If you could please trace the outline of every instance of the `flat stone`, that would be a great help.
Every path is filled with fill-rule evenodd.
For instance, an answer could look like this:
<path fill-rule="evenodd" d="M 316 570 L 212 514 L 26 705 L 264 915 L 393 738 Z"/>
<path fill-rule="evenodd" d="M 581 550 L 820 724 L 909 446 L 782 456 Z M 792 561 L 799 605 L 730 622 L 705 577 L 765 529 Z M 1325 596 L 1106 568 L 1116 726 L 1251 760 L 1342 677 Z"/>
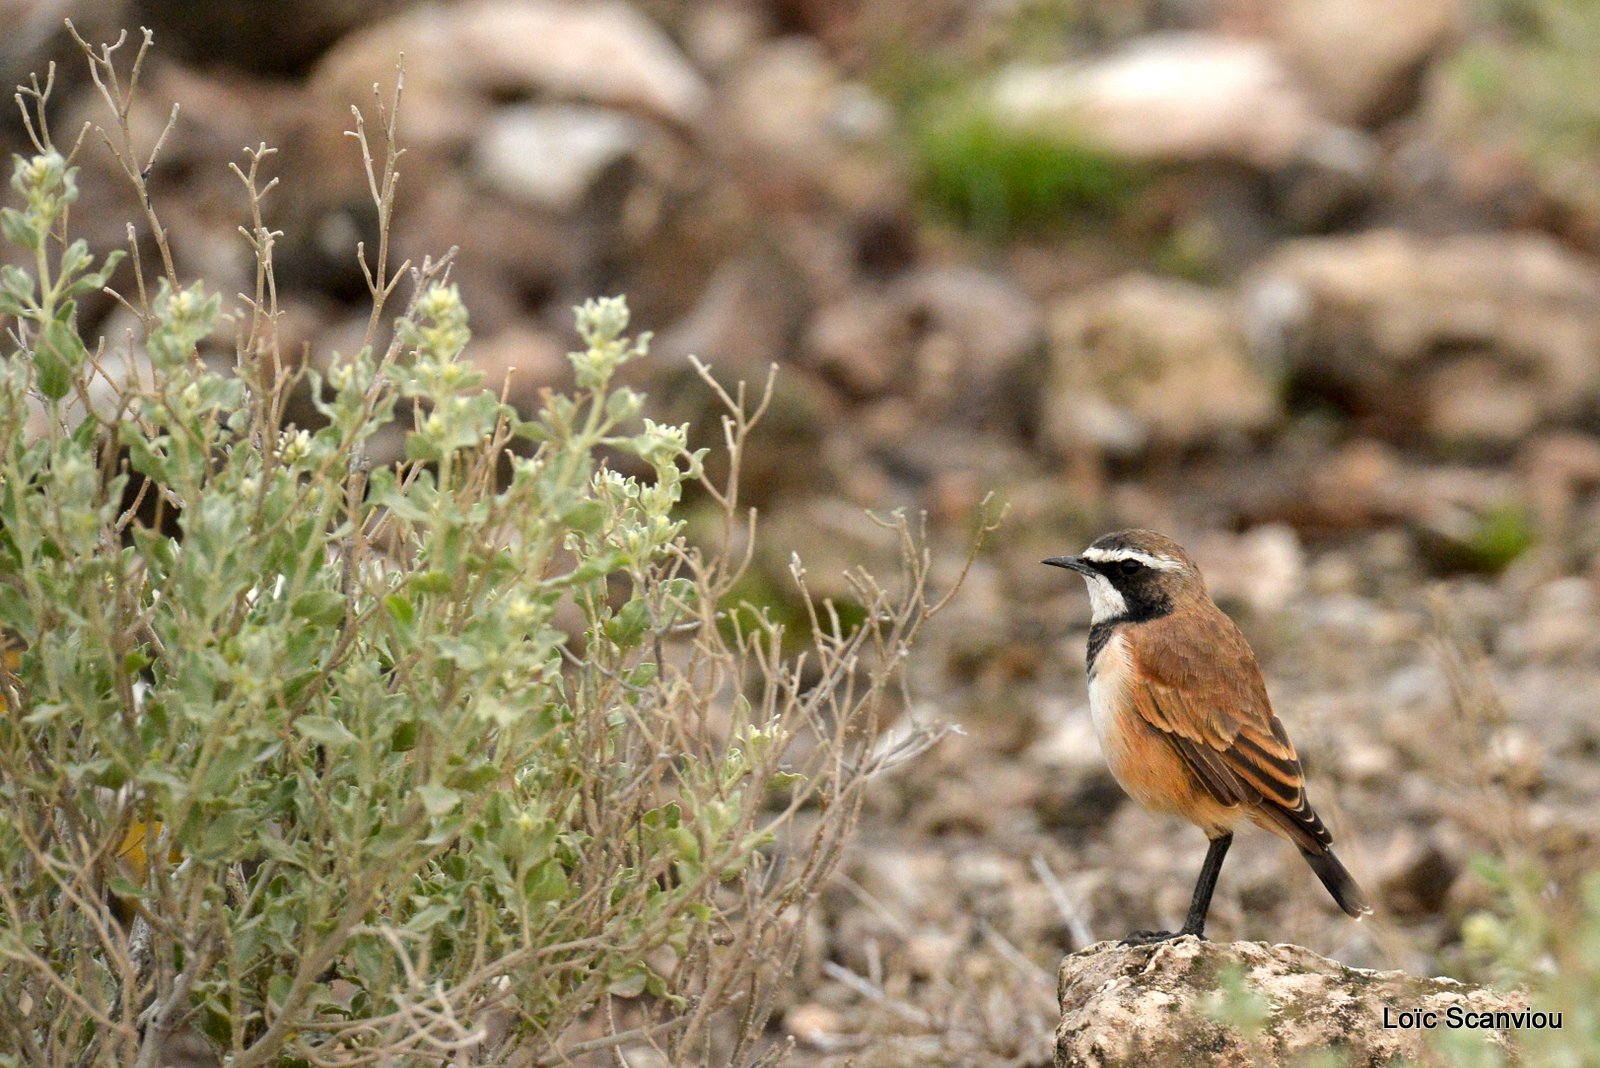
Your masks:
<path fill-rule="evenodd" d="M 1304 1064 L 1313 1054 L 1332 1049 L 1347 1063 L 1379 1065 L 1400 1059 L 1423 1064 L 1434 1030 L 1385 1026 L 1385 1011 L 1392 1021 L 1399 1011 L 1437 1012 L 1442 1032 L 1447 1012 L 1529 1012 L 1528 996 L 1476 987 L 1447 978 L 1421 978 L 1397 971 L 1381 972 L 1349 967 L 1298 946 L 1252 942 L 1218 943 L 1187 937 L 1154 946 L 1128 948 L 1113 942 L 1098 943 L 1065 958 L 1058 973 L 1062 1018 L 1056 1033 L 1055 1068 L 1128 1068 L 1163 1065 L 1273 1068 Z M 1249 1000 L 1264 1017 L 1258 1029 L 1221 1022 L 1239 1010 L 1218 979 L 1231 969 L 1241 977 L 1237 1000 Z M 1455 1031 L 1459 1037 L 1474 1037 L 1501 1053 L 1510 1050 L 1509 1027 Z"/>

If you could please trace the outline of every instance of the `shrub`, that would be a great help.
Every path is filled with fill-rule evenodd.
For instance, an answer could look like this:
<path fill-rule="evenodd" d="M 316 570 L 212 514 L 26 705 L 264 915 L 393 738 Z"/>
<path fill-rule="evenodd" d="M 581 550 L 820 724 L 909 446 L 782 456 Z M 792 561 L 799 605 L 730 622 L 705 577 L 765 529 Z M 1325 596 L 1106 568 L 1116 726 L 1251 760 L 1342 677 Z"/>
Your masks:
<path fill-rule="evenodd" d="M 913 111 L 909 124 L 920 194 L 935 211 L 956 224 L 995 238 L 1061 223 L 1076 214 L 1108 216 L 1124 206 L 1142 182 L 1136 168 L 1084 139 L 1012 122 L 994 114 L 990 106 L 959 92 L 936 97 Z"/>
<path fill-rule="evenodd" d="M 1472 1031 L 1439 1030 L 1431 1043 L 1443 1064 L 1468 1068 L 1503 1068 L 1512 1064 L 1535 1068 L 1563 1068 L 1600 1062 L 1600 887 L 1600 873 L 1594 869 L 1592 851 L 1564 841 L 1555 844 L 1534 826 L 1526 798 L 1497 773 L 1494 737 L 1507 720 L 1507 706 L 1480 643 L 1440 600 L 1436 602 L 1436 649 L 1454 708 L 1452 773 L 1486 840 L 1471 869 L 1489 893 L 1489 906 L 1468 914 L 1460 924 L 1460 939 L 1452 954 L 1465 979 L 1526 991 L 1531 1010 L 1563 1016 L 1561 1029 L 1517 1029 L 1510 1056 L 1473 1040 Z"/>
<path fill-rule="evenodd" d="M 761 1043 L 772 990 L 784 980 L 811 896 L 837 859 L 869 775 L 906 751 L 879 744 L 879 707 L 912 638 L 932 611 L 925 554 L 902 519 L 886 523 L 905 551 L 895 595 L 865 574 L 852 576 L 864 618 L 850 629 L 808 599 L 813 647 L 786 660 L 781 627 L 758 612 L 718 613 L 742 561 L 685 543 L 676 508 L 685 485 L 702 479 L 702 453 L 686 449 L 686 428 L 640 420 L 645 398 L 613 382 L 617 368 L 646 354 L 648 337 L 630 338 L 623 300 L 593 300 L 577 310 L 576 389 L 523 420 L 463 360 L 469 316 L 443 259 L 391 268 L 385 251 L 396 176 L 395 91 L 372 149 L 359 112 L 355 127 L 384 241 L 366 269 L 374 308 L 365 346 L 314 371 L 277 356 L 273 232 L 262 222 L 269 148 L 249 153 L 241 179 L 259 284 L 232 314 L 202 281 L 181 282 L 154 208 L 142 197 L 162 264 L 119 296 L 143 325 L 124 362 L 150 368 L 125 380 L 106 373 L 110 343 L 80 330 L 77 301 L 105 286 L 115 265 L 67 235 L 77 173 L 43 125 L 49 82 L 31 87 L 35 155 L 17 162 L 3 230 L 34 267 L 5 267 L 0 305 L 15 344 L 0 369 L 0 624 L 19 651 L 0 672 L 0 798 L 0 1064 L 158 1065 L 174 1036 L 204 1043 L 232 1064 L 553 1063 L 628 1042 L 656 1044 L 676 1063 L 753 1064 L 777 1055 Z M 148 34 L 130 70 L 118 71 L 116 46 L 83 50 L 113 115 L 105 139 L 140 195 L 147 166 L 124 121 Z M 722 402 L 732 471 L 760 409 L 705 377 Z M 232 372 L 217 371 L 198 356 L 228 318 L 239 341 Z M 407 423 L 405 460 L 375 463 L 366 443 L 395 420 Z M 705 487 L 734 535 L 746 524 L 733 481 Z M 307 391 L 321 422 L 293 426 L 284 413 L 294 391 Z M 604 457 L 630 455 L 647 476 L 619 475 Z M 402 283 L 409 293 L 386 342 L 385 316 Z"/>

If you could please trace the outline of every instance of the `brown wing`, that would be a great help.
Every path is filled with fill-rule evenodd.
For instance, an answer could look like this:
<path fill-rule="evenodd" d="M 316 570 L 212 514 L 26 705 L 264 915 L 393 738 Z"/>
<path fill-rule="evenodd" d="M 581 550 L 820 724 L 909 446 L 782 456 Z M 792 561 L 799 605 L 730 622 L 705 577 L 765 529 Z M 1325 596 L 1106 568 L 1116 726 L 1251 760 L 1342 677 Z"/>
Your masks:
<path fill-rule="evenodd" d="M 1135 709 L 1172 745 L 1206 791 L 1223 805 L 1243 805 L 1258 809 L 1302 848 L 1316 854 L 1332 843 L 1330 835 L 1309 804 L 1296 751 L 1271 707 L 1256 660 L 1240 630 L 1218 609 L 1207 607 L 1143 623 L 1133 650 L 1139 668 L 1133 694 Z"/>

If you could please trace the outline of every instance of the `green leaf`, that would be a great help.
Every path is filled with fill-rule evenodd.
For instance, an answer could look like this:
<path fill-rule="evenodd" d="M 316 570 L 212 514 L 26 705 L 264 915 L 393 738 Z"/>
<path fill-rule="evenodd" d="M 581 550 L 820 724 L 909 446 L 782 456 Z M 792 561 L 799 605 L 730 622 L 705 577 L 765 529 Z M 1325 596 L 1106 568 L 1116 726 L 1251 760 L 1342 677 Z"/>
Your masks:
<path fill-rule="evenodd" d="M 352 732 L 337 720 L 327 716 L 314 714 L 300 716 L 294 723 L 295 729 L 303 736 L 312 741 L 331 747 L 342 747 L 356 744 L 358 740 Z"/>
<path fill-rule="evenodd" d="M 444 785 L 430 783 L 417 788 L 417 794 L 429 816 L 438 817 L 446 815 L 456 808 L 460 801 L 460 793 Z"/>
<path fill-rule="evenodd" d="M 634 391 L 626 387 L 616 389 L 607 399 L 605 409 L 608 418 L 614 421 L 619 421 L 631 418 L 639 411 L 642 398 Z"/>
<path fill-rule="evenodd" d="M 453 910 L 447 905 L 435 902 L 427 905 L 408 918 L 405 925 L 407 930 L 420 933 L 429 931 L 450 919 Z"/>
<path fill-rule="evenodd" d="M 86 351 L 74 328 L 59 319 L 54 319 L 45 325 L 34 351 L 34 359 L 39 390 L 52 400 L 59 400 L 70 392 L 73 380 L 86 355 Z"/>
<path fill-rule="evenodd" d="M 429 511 L 417 503 L 414 498 L 423 494 L 429 484 L 420 480 L 407 492 L 400 488 L 393 469 L 380 467 L 372 473 L 369 486 L 368 499 L 371 503 L 386 508 L 400 518 L 413 522 L 420 522 L 429 518 Z"/>
<path fill-rule="evenodd" d="M 438 569 L 432 569 L 413 574 L 410 584 L 412 588 L 421 593 L 442 594 L 451 592 L 454 586 L 453 578 L 449 573 Z"/>
<path fill-rule="evenodd" d="M 214 818 L 207 824 L 201 836 L 197 851 L 202 857 L 213 858 L 230 856 L 237 852 L 242 842 L 248 840 L 251 827 L 256 821 L 252 813 L 244 809 L 236 809 L 225 812 Z"/>
<path fill-rule="evenodd" d="M 408 460 L 419 462 L 436 462 L 442 459 L 443 454 L 437 445 L 426 435 L 416 432 L 409 432 L 405 439 L 405 446 L 406 456 Z"/>
<path fill-rule="evenodd" d="M 619 976 L 611 980 L 608 985 L 608 992 L 614 996 L 624 998 L 638 997 L 645 992 L 649 976 L 647 971 L 643 966 L 635 965 Z"/>
<path fill-rule="evenodd" d="M 414 720 L 408 720 L 399 724 L 391 737 L 391 751 L 396 752 L 408 752 L 416 747 L 420 729 L 418 721 Z"/>
<path fill-rule="evenodd" d="M 16 316 L 21 317 L 25 310 L 35 307 L 34 279 L 28 273 L 13 265 L 0 266 L 0 314 Z"/>
<path fill-rule="evenodd" d="M 439 635 L 432 640 L 440 656 L 451 661 L 464 671 L 476 671 L 482 668 L 486 662 L 484 652 L 471 642 Z"/>
<path fill-rule="evenodd" d="M 568 510 L 560 516 L 559 522 L 564 528 L 583 534 L 592 534 L 598 532 L 605 518 L 605 507 L 599 500 L 588 499 L 582 501 Z"/>
<path fill-rule="evenodd" d="M 35 626 L 35 615 L 31 605 L 21 592 L 8 584 L 0 584 L 0 625 L 12 631 L 25 640 L 31 642 L 37 637 Z"/>
<path fill-rule="evenodd" d="M 8 242 L 30 250 L 36 249 L 42 240 L 41 236 L 25 214 L 11 208 L 0 209 L 0 230 Z"/>
<path fill-rule="evenodd" d="M 295 616 L 315 623 L 327 625 L 335 623 L 345 616 L 345 599 L 339 592 L 331 590 L 312 590 L 297 596 L 291 604 L 291 613 Z"/>
<path fill-rule="evenodd" d="M 650 621 L 649 606 L 645 600 L 639 598 L 629 602 L 610 620 L 605 624 L 604 629 L 607 638 L 620 649 L 630 649 L 637 645 L 644 634 Z"/>
<path fill-rule="evenodd" d="M 531 869 L 523 881 L 523 893 L 531 902 L 556 901 L 566 897 L 568 890 L 568 882 L 565 871 L 556 860 L 548 860 Z"/>
<path fill-rule="evenodd" d="M 386 610 L 394 621 L 404 627 L 409 627 L 413 625 L 416 617 L 415 607 L 411 601 L 403 595 L 397 593 L 386 596 L 383 601 Z"/>

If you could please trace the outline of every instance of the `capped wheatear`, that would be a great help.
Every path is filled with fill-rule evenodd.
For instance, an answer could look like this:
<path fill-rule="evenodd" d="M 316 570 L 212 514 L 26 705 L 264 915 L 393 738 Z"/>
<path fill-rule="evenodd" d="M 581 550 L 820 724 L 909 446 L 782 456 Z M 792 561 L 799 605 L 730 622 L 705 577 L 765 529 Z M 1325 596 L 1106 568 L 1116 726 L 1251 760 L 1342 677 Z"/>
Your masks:
<path fill-rule="evenodd" d="M 1237 626 L 1215 605 L 1194 562 L 1175 541 L 1149 530 L 1128 530 L 1101 536 L 1080 555 L 1046 559 L 1043 563 L 1077 571 L 1087 582 L 1092 612 L 1087 654 L 1091 716 L 1112 774 L 1125 791 L 1148 810 L 1181 815 L 1201 828 L 1211 842 L 1181 931 L 1137 931 L 1125 943 L 1147 944 L 1186 935 L 1202 936 L 1211 898 L 1237 822 L 1245 819 L 1295 844 L 1342 910 L 1357 919 L 1372 911 L 1359 887 L 1331 850 L 1332 838 L 1308 800 L 1296 751 L 1273 711 L 1254 654 Z"/>

